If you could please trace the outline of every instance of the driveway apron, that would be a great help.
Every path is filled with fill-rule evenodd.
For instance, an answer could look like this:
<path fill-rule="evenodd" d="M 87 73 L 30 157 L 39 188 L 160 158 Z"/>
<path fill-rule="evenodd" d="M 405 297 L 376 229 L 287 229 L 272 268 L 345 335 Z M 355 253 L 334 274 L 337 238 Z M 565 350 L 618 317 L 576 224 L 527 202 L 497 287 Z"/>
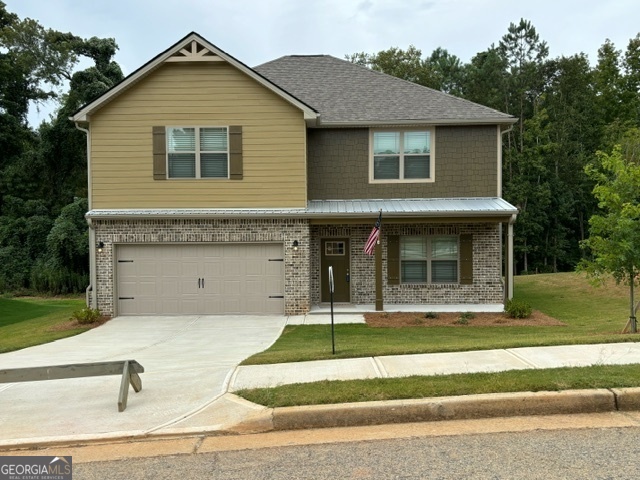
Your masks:
<path fill-rule="evenodd" d="M 0 438 L 3 442 L 20 441 L 44 441 L 71 436 L 76 438 L 117 437 L 149 433 L 184 420 L 209 405 L 224 393 L 231 374 L 238 363 L 249 356 L 267 348 L 277 339 L 285 325 L 286 316 L 181 316 L 177 317 L 118 317 L 97 328 L 79 335 L 54 342 L 0 355 L 0 369 L 119 360 L 136 360 L 146 368 L 142 375 L 142 392 L 136 393 L 130 388 L 127 409 L 118 413 L 117 402 L 121 376 L 109 376 L 7 384 L 0 384 Z"/>

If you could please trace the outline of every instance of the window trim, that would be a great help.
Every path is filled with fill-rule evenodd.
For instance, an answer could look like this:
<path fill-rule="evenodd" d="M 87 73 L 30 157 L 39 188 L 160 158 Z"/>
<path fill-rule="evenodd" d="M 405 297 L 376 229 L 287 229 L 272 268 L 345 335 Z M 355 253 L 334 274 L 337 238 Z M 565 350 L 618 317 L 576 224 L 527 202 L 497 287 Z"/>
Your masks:
<path fill-rule="evenodd" d="M 399 256 L 398 260 L 399 266 L 399 285 L 461 285 L 461 242 L 460 235 L 399 235 Z M 454 282 L 436 282 L 432 281 L 433 270 L 432 263 L 439 260 L 433 260 L 432 240 L 437 238 L 450 238 L 456 240 L 457 248 L 457 255 L 455 260 L 457 263 L 457 280 Z M 409 259 L 403 259 L 402 252 L 402 247 L 403 239 L 408 237 L 416 237 L 425 238 L 427 242 L 426 249 L 426 280 L 425 282 L 409 282 L 403 281 L 403 274 L 402 265 L 404 261 L 412 261 Z"/>
<path fill-rule="evenodd" d="M 222 181 L 231 179 L 231 160 L 230 137 L 230 125 L 170 125 L 165 127 L 166 180 L 182 181 L 187 180 Z M 227 148 L 226 152 L 227 158 L 227 177 L 201 177 L 201 153 L 212 153 L 208 151 L 202 152 L 200 149 L 200 131 L 207 128 L 223 128 L 226 130 Z M 170 151 L 169 147 L 170 129 L 184 129 L 192 127 L 195 131 L 195 177 L 170 177 L 169 155 L 176 152 Z M 218 154 L 223 152 L 214 152 Z"/>
<path fill-rule="evenodd" d="M 435 182 L 435 147 L 436 139 L 434 126 L 427 126 L 423 127 L 397 128 L 369 128 L 369 184 L 375 184 L 422 183 L 431 183 Z M 409 132 L 423 132 L 425 131 L 429 132 L 430 142 L 429 165 L 430 178 L 422 179 L 406 179 L 402 178 L 396 179 L 374 179 L 374 134 L 378 132 L 398 132 L 402 134 Z M 400 147 L 400 172 L 404 172 L 404 153 Z M 401 135 L 401 146 L 404 140 L 404 135 Z"/>

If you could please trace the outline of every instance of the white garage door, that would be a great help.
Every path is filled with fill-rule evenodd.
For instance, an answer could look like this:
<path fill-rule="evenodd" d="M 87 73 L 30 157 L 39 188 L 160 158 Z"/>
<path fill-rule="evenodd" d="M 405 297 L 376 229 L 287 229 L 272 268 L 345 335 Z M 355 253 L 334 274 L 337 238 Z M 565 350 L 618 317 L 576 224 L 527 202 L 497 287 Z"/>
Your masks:
<path fill-rule="evenodd" d="M 118 245 L 116 251 L 116 291 L 119 315 L 222 314 L 284 314 L 284 275 L 283 248 L 281 244 L 206 244 L 182 245 Z"/>

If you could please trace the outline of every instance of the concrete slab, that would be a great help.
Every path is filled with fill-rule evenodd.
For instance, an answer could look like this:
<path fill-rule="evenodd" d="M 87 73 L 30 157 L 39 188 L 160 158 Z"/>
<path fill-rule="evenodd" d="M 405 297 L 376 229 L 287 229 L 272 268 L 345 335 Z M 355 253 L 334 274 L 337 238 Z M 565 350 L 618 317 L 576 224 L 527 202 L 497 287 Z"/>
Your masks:
<path fill-rule="evenodd" d="M 293 316 L 288 318 L 287 325 L 331 325 L 331 314 L 315 314 L 310 314 L 302 316 Z M 350 314 L 342 313 L 340 314 L 334 314 L 334 319 L 333 321 L 335 325 L 342 324 L 365 324 L 364 314 Z"/>
<path fill-rule="evenodd" d="M 574 345 L 541 347 L 527 347 L 507 350 L 524 361 L 537 368 L 573 367 L 599 365 L 640 363 L 640 343 L 618 343 L 613 344 Z"/>
<path fill-rule="evenodd" d="M 504 312 L 504 304 L 453 304 L 449 305 L 429 304 L 384 304 L 384 312 L 495 312 Z M 351 304 L 338 304 L 334 306 L 334 313 L 344 314 L 353 313 L 357 313 L 376 312 L 375 305 L 371 304 L 361 304 L 357 305 Z M 310 315 L 321 314 L 327 314 L 330 310 L 330 305 L 323 304 L 321 305 L 314 305 L 311 309 Z"/>
<path fill-rule="evenodd" d="M 245 358 L 269 347 L 280 335 L 286 320 L 284 316 L 272 317 L 193 316 L 189 317 L 118 317 L 102 326 L 77 336 L 18 351 L 0 355 L 0 369 L 113 360 L 135 359 L 144 366 L 146 372 L 141 375 L 143 388 L 138 394 L 130 390 L 127 409 L 121 413 L 116 409 L 121 376 L 95 377 L 0 385 L 0 397 L 3 407 L 0 411 L 0 444 L 24 444 L 56 441 L 65 438 L 108 438 L 146 434 L 172 425 L 200 411 L 226 392 L 227 384 L 236 365 Z"/>
<path fill-rule="evenodd" d="M 379 365 L 384 376 L 393 377 L 398 377 L 414 375 L 431 375 L 454 374 L 484 372 L 495 372 L 508 370 L 533 368 L 530 365 L 504 350 L 487 350 L 480 351 L 393 356 L 376 357 L 376 361 Z"/>
<path fill-rule="evenodd" d="M 373 358 L 355 358 L 353 359 L 327 360 L 280 364 L 239 366 L 231 380 L 229 391 L 237 391 L 243 389 L 247 389 L 298 383 L 305 383 L 326 380 L 345 380 L 375 378 L 381 377 Z"/>

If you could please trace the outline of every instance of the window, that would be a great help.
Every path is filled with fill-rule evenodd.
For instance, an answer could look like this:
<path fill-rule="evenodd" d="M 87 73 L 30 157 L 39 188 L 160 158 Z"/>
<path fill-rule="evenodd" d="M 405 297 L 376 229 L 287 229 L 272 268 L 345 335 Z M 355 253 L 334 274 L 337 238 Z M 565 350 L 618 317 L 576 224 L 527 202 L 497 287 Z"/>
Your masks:
<path fill-rule="evenodd" d="M 406 130 L 401 131 L 381 130 L 372 131 L 371 138 L 371 150 L 370 181 L 374 183 L 405 182 L 426 182 L 433 181 L 433 174 L 432 129 Z"/>
<path fill-rule="evenodd" d="M 345 256 L 345 241 L 325 241 L 325 256 Z"/>
<path fill-rule="evenodd" d="M 428 237 L 420 236 L 406 236 L 401 238 L 400 245 L 400 266 L 402 283 L 458 283 L 458 238 L 451 236 Z"/>
<path fill-rule="evenodd" d="M 229 165 L 228 132 L 227 127 L 168 127 L 167 133 L 168 178 L 221 178 L 225 179 L 229 177 Z"/>

